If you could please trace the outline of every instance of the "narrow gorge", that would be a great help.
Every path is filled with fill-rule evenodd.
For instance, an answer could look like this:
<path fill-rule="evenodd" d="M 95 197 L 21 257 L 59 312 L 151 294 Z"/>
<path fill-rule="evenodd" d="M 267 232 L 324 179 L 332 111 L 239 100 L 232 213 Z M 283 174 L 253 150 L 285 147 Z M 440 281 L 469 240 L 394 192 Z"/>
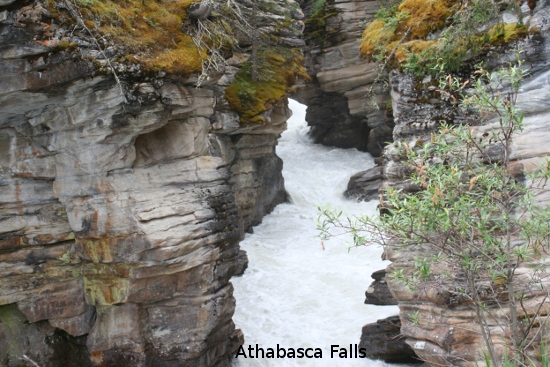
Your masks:
<path fill-rule="evenodd" d="M 461 123 L 451 102 L 438 94 L 437 78 L 419 69 L 430 62 L 413 58 L 433 46 L 444 28 L 453 26 L 453 12 L 483 3 L 442 0 L 373 1 L 369 0 L 194 1 L 190 0 L 0 0 L 0 346 L 0 366 L 230 366 L 239 347 L 248 339 L 233 319 L 237 303 L 231 278 L 244 273 L 249 260 L 239 243 L 278 205 L 289 200 L 276 147 L 292 113 L 287 102 L 290 97 L 308 106 L 306 116 L 313 142 L 332 147 L 357 149 L 375 156 L 375 165 L 358 163 L 346 195 L 373 202 L 356 206 L 384 204 L 384 189 L 399 188 L 413 192 L 398 144 L 419 148 L 438 128 L 438 122 Z M 489 41 L 478 53 L 467 51 L 458 72 L 467 73 L 482 59 L 492 71 L 512 61 L 515 49 L 521 49 L 529 74 L 519 91 L 518 106 L 525 112 L 525 128 L 513 141 L 511 158 L 519 178 L 524 170 L 532 171 L 548 153 L 550 78 L 550 0 L 506 1 L 485 0 L 498 5 L 498 20 L 479 27 Z M 476 333 L 455 330 L 475 330 L 475 317 L 467 307 L 451 307 L 438 295 L 416 293 L 388 276 L 389 289 L 398 303 L 403 338 L 428 365 L 474 366 L 480 339 Z M 412 269 L 417 254 L 388 247 L 382 256 L 392 262 L 386 272 Z M 409 15 L 369 31 L 368 25 L 379 20 L 381 8 L 405 7 Z M 548 314 L 544 291 L 529 298 L 542 303 L 537 315 Z M 442 19 L 424 24 L 413 16 L 420 11 L 435 19 L 437 9 Z M 548 339 L 542 320 L 537 329 L 543 341 Z M 550 195 L 537 197 L 538 204 L 549 205 Z M 315 166 L 321 157 L 300 157 Z M 312 213 L 302 213 L 308 220 L 315 229 Z M 411 322 L 411 314 L 419 316 L 425 322 Z M 501 34 L 490 27 L 504 23 Z M 506 336 L 499 336 L 499 345 L 506 345 Z M 364 322 L 357 320 L 358 335 Z M 370 279 L 363 279 L 365 291 Z"/>

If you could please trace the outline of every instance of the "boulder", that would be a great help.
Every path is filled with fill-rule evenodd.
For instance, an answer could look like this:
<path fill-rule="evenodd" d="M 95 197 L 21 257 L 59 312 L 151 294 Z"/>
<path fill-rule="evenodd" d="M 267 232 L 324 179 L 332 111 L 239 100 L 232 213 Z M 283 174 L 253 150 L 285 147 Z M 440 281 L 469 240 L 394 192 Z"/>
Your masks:
<path fill-rule="evenodd" d="M 357 200 L 358 201 L 367 201 L 375 199 L 378 199 L 378 191 L 382 181 L 382 166 L 376 166 L 367 170 L 356 173 L 349 180 L 347 189 L 344 193 L 345 197 Z"/>
<path fill-rule="evenodd" d="M 385 269 L 374 272 L 371 276 L 374 280 L 369 287 L 365 293 L 365 304 L 382 305 L 398 305 L 397 301 L 392 295 L 386 282 L 386 270 Z"/>

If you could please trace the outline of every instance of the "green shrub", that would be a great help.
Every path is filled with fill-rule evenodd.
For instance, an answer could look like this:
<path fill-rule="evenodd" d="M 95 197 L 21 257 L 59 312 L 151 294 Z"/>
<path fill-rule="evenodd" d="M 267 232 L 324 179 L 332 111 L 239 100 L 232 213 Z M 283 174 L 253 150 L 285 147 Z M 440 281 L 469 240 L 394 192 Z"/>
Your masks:
<path fill-rule="evenodd" d="M 550 208 L 536 206 L 535 194 L 543 189 L 550 176 L 550 165 L 547 160 L 537 173 L 528 175 L 531 183 L 527 186 L 510 175 L 510 146 L 513 135 L 523 129 L 523 114 L 515 104 L 521 80 L 526 72 L 519 63 L 507 69 L 491 73 L 479 68 L 469 83 L 474 86 L 468 93 L 464 93 L 465 82 L 450 76 L 440 81 L 440 91 L 444 97 L 463 93 L 459 108 L 464 112 L 478 116 L 476 123 L 480 124 L 490 117 L 496 119 L 495 127 L 481 130 L 469 125 L 442 125 L 439 132 L 432 135 L 429 142 L 409 146 L 404 142 L 395 142 L 411 174 L 408 182 L 420 191 L 411 193 L 389 188 L 384 193 L 384 215 L 349 218 L 322 207 L 318 226 L 324 239 L 330 238 L 334 227 L 343 228 L 352 234 L 355 245 L 376 244 L 423 252 L 431 255 L 415 258 L 411 270 L 398 270 L 392 276 L 413 289 L 432 288 L 474 309 L 485 345 L 486 358 L 492 366 L 522 366 L 528 356 L 527 349 L 541 340 L 534 331 L 539 315 L 537 308 L 527 310 L 521 301 L 535 289 L 545 289 L 540 279 L 546 272 L 546 262 L 539 257 L 550 249 Z M 510 343 L 508 364 L 503 364 L 501 357 L 496 354 L 490 326 L 496 322 L 502 330 L 507 330 Z M 516 270 L 526 262 L 531 269 L 532 277 L 517 277 Z M 493 318 L 493 311 L 501 309 L 507 317 Z M 449 272 L 434 272 L 434 267 L 441 269 L 442 263 Z"/>

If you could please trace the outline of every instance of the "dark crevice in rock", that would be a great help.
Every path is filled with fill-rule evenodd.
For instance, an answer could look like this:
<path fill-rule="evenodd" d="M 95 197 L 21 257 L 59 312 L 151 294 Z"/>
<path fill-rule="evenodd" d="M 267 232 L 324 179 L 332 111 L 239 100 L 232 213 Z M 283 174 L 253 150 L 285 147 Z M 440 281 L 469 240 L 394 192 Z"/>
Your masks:
<path fill-rule="evenodd" d="M 29 363 L 24 356 L 44 367 L 73 366 L 91 367 L 92 365 L 86 345 L 87 335 L 83 335 L 75 337 L 60 329 L 53 327 L 46 321 L 29 322 L 23 313 L 14 304 L 0 306 L 0 346 L 0 365 L 7 367 L 18 367 Z"/>
<path fill-rule="evenodd" d="M 356 148 L 362 151 L 367 151 L 369 134 L 370 130 L 366 120 L 363 116 L 352 116 L 349 114 L 347 98 L 340 94 L 336 93 L 323 93 L 316 98 L 308 102 L 308 108 L 306 114 L 306 119 L 308 125 L 312 127 L 310 133 L 315 143 L 342 148 Z"/>
<path fill-rule="evenodd" d="M 53 349 L 53 354 L 51 360 L 47 366 L 57 367 L 58 366 L 72 366 L 91 367 L 92 365 L 86 343 L 87 339 L 87 335 L 76 337 L 71 336 L 64 331 L 56 328 L 52 336 L 47 339 L 46 343 L 51 345 Z"/>

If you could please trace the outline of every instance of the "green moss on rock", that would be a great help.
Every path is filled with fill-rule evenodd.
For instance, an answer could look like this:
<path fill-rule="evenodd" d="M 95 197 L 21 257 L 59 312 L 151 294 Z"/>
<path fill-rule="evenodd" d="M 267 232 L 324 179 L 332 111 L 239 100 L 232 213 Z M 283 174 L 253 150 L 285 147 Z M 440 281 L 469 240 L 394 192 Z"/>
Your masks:
<path fill-rule="evenodd" d="M 508 43 L 515 40 L 521 39 L 527 36 L 529 32 L 529 30 L 527 26 L 523 24 L 511 23 L 498 23 L 489 29 L 483 36 L 484 40 L 488 40 L 489 43 L 493 45 L 500 44 Z"/>
<path fill-rule="evenodd" d="M 395 10 L 382 13 L 371 23 L 367 27 L 363 33 L 360 50 L 364 57 L 370 60 L 375 60 L 391 54 L 400 45 L 406 46 L 409 42 L 423 39 L 431 33 L 443 28 L 446 19 L 453 15 L 457 8 L 459 2 L 454 0 L 404 0 Z"/>
<path fill-rule="evenodd" d="M 299 49 L 287 49 L 283 47 L 273 46 L 259 51 L 257 56 L 256 67 L 254 68 L 253 60 L 248 60 L 235 76 L 235 82 L 225 89 L 225 97 L 232 109 L 238 112 L 242 123 L 260 123 L 264 121 L 262 113 L 268 110 L 275 103 L 288 93 L 292 92 L 298 77 L 309 78 L 303 66 L 303 57 Z M 253 75 L 253 69 L 257 70 L 257 75 Z"/>
<path fill-rule="evenodd" d="M 146 71 L 164 70 L 170 72 L 186 74 L 197 73 L 202 70 L 201 54 L 190 37 L 182 31 L 182 24 L 187 18 L 186 10 L 194 0 L 179 0 L 157 1 L 127 0 L 123 1 L 105 0 L 76 0 L 76 4 L 86 26 L 94 32 L 101 36 L 107 36 L 118 41 L 135 60 L 140 62 Z M 56 0 L 46 0 L 46 6 L 57 18 L 62 17 L 62 13 L 56 10 Z"/>
<path fill-rule="evenodd" d="M 304 36 L 307 41 L 316 42 L 322 49 L 329 34 L 327 28 L 327 20 L 332 17 L 338 14 L 336 9 L 323 0 L 324 1 L 317 1 L 312 8 L 312 14 L 306 18 L 305 23 Z"/>
<path fill-rule="evenodd" d="M 383 8 L 378 12 L 375 20 L 369 24 L 363 33 L 359 52 L 369 61 L 383 61 L 396 68 L 408 70 L 419 76 L 436 72 L 438 70 L 454 71 L 460 67 L 465 59 L 474 57 L 494 46 L 505 44 L 525 37 L 530 33 L 527 27 L 520 23 L 499 23 L 483 31 L 476 31 L 490 21 L 494 21 L 498 12 L 498 7 L 490 0 L 474 0 L 466 6 L 462 2 L 455 0 L 404 0 L 387 8 Z M 427 39 L 437 31 L 443 31 L 438 39 Z M 452 27 L 445 27 L 452 23 Z"/>

